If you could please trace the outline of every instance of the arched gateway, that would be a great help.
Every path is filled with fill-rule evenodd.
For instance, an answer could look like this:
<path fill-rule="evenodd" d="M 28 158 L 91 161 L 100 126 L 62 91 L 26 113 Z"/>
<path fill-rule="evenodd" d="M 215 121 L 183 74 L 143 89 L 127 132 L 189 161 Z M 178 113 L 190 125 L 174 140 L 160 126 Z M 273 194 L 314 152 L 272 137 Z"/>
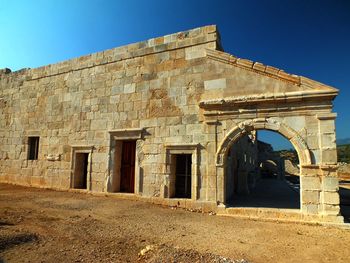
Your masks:
<path fill-rule="evenodd" d="M 299 160 L 301 166 L 308 166 L 312 165 L 310 151 L 306 143 L 297 132 L 287 125 L 280 122 L 273 118 L 255 118 L 255 119 L 243 121 L 234 126 L 225 136 L 221 143 L 219 145 L 216 153 L 216 157 L 217 177 L 218 175 L 217 182 L 221 182 L 221 185 L 217 185 L 218 192 L 217 196 L 220 203 L 226 203 L 226 184 L 228 183 L 227 176 L 227 166 L 228 168 L 227 156 L 236 142 L 240 140 L 243 136 L 251 134 L 252 131 L 263 130 L 268 130 L 276 132 L 288 139 L 297 151 Z M 301 196 L 300 200 L 302 200 L 303 191 L 300 191 Z"/>
<path fill-rule="evenodd" d="M 342 218 L 339 213 L 339 203 L 337 169 L 336 163 L 334 125 L 335 114 L 318 112 L 318 102 L 307 97 L 310 94 L 324 99 L 324 93 L 315 91 L 311 93 L 302 95 L 303 100 L 299 100 L 297 104 L 291 98 L 293 94 L 283 93 L 284 99 L 280 102 L 277 97 L 268 98 L 256 96 L 246 97 L 239 97 L 227 99 L 202 101 L 201 106 L 204 110 L 208 125 L 215 126 L 216 136 L 215 168 L 216 196 L 217 203 L 222 206 L 226 201 L 226 181 L 227 155 L 234 144 L 242 137 L 258 130 L 269 130 L 279 133 L 291 142 L 298 154 L 300 165 L 300 212 L 306 218 L 316 216 L 316 220 L 329 221 L 341 221 Z M 298 111 L 306 106 L 307 105 L 311 111 Z M 257 116 L 263 116 L 258 118 L 247 118 L 247 116 Z M 282 103 L 285 107 L 278 112 L 278 108 L 282 108 Z M 244 118 L 240 112 L 245 112 Z"/>

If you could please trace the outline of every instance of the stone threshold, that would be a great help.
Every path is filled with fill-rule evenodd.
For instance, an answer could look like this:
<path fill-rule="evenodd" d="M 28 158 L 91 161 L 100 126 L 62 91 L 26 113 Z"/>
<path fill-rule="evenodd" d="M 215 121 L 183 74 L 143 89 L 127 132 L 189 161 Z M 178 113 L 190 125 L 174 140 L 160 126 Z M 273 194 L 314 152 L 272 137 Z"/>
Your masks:
<path fill-rule="evenodd" d="M 219 208 L 217 215 L 220 216 L 242 218 L 251 220 L 273 222 L 293 223 L 297 223 L 311 225 L 318 225 L 322 226 L 331 227 L 342 228 L 350 230 L 350 223 L 344 223 L 342 216 L 331 217 L 331 218 L 320 215 L 307 215 L 300 212 L 300 210 L 294 209 L 265 208 L 255 207 L 248 208 L 242 207 L 228 207 L 226 208 Z"/>

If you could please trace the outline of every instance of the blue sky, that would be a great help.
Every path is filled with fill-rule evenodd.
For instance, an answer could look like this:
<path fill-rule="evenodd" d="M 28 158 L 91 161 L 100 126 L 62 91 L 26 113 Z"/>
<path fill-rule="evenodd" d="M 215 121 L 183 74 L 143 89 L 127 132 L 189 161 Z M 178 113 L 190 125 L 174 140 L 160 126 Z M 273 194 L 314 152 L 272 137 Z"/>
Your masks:
<path fill-rule="evenodd" d="M 217 24 L 221 34 L 224 50 L 239 57 L 246 58 L 283 69 L 287 72 L 305 76 L 335 87 L 341 91 L 335 102 L 334 110 L 338 113 L 337 124 L 337 138 L 350 138 L 350 65 L 350 1 L 300 0 L 281 1 L 273 0 L 211 1 L 179 0 L 175 1 L 128 0 L 123 1 L 83 0 L 0 0 L 0 68 L 6 67 L 16 70 L 26 67 L 36 67 L 146 39 L 210 24 Z M 265 133 L 259 137 L 266 141 L 273 142 L 276 148 L 289 147 L 286 140 L 281 140 Z"/>

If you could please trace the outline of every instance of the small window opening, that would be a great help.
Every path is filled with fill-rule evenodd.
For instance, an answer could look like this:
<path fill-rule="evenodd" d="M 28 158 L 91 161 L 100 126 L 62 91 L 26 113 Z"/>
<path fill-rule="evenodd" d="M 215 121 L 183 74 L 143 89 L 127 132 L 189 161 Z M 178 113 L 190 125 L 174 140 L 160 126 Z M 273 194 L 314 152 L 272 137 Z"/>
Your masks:
<path fill-rule="evenodd" d="M 38 159 L 39 143 L 39 137 L 29 137 L 28 140 L 28 160 L 36 160 Z"/>

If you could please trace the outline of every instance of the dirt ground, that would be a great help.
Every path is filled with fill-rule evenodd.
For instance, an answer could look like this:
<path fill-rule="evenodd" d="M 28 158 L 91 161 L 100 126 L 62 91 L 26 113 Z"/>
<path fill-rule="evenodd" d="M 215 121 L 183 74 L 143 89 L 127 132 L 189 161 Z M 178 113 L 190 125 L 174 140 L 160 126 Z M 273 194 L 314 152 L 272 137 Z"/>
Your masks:
<path fill-rule="evenodd" d="M 350 254 L 350 230 L 322 226 L 258 221 L 191 212 L 180 209 L 159 206 L 138 201 L 122 200 L 114 197 L 94 196 L 89 194 L 55 191 L 0 184 L 0 262 L 243 262 L 349 262 Z"/>

